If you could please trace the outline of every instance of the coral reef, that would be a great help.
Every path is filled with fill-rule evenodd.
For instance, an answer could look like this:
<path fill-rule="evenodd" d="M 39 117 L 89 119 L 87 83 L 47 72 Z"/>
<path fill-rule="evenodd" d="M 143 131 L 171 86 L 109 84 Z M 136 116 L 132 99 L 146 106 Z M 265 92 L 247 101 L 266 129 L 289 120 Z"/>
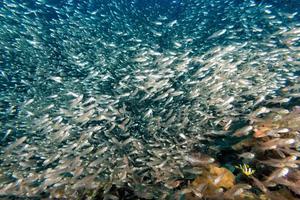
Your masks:
<path fill-rule="evenodd" d="M 179 169 L 183 172 L 181 176 L 176 176 L 167 169 L 162 168 L 156 172 L 156 176 L 161 178 L 156 185 L 148 185 L 141 181 L 139 187 L 137 183 L 140 179 L 133 180 L 136 186 L 132 188 L 130 183 L 125 183 L 117 187 L 112 185 L 108 187 L 103 184 L 95 191 L 85 191 L 81 193 L 82 198 L 95 199 L 183 199 L 191 200 L 204 199 L 218 200 L 216 199 L 241 200 L 247 199 L 252 200 L 291 200 L 298 199 L 300 194 L 300 181 L 299 158 L 300 154 L 299 150 L 300 110 L 297 105 L 291 110 L 268 108 L 269 112 L 260 114 L 255 117 L 252 116 L 248 126 L 253 126 L 250 132 L 243 136 L 235 134 L 232 136 L 240 138 L 238 142 L 231 146 L 231 151 L 236 158 L 230 162 L 222 162 L 203 153 L 193 152 L 184 157 L 186 164 Z"/>

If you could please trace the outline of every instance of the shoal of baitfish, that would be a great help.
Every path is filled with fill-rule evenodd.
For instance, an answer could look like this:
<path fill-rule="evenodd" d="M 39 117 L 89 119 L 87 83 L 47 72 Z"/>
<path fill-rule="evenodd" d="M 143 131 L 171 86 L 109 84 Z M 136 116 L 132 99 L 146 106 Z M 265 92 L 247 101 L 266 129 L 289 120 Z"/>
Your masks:
<path fill-rule="evenodd" d="M 105 195 L 113 187 L 128 186 L 145 198 L 155 198 L 155 194 L 170 192 L 167 182 L 177 177 L 183 179 L 195 152 L 203 152 L 214 158 L 219 149 L 214 145 L 214 137 L 225 136 L 233 133 L 233 124 L 246 122 L 259 112 L 260 105 L 270 101 L 281 105 L 299 97 L 300 39 L 300 22 L 299 3 L 295 1 L 261 1 L 247 0 L 243 1 L 197 0 L 180 1 L 112 0 L 55 1 L 45 0 L 30 1 L 4 0 L 0 3 L 0 141 L 0 197 L 73 197 L 82 188 L 91 190 L 102 187 Z M 290 85 L 296 88 L 283 95 L 278 90 Z M 244 127 L 239 134 L 250 131 L 252 127 Z M 209 162 L 215 159 L 209 159 L 202 162 Z"/>

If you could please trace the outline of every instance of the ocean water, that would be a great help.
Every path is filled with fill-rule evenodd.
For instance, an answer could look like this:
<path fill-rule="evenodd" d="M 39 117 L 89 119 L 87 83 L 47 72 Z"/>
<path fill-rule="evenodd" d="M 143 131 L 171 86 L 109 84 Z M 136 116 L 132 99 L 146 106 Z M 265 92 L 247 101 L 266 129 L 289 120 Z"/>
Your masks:
<path fill-rule="evenodd" d="M 0 195 L 4 198 L 79 198 L 83 190 L 103 190 L 102 198 L 115 188 L 126 188 L 140 198 L 155 199 L 162 197 L 163 190 L 172 195 L 175 191 L 167 185 L 171 179 L 190 179 L 183 169 L 191 169 L 186 158 L 194 152 L 207 154 L 232 171 L 237 154 L 230 147 L 241 139 L 231 137 L 236 130 L 248 124 L 255 110 L 265 106 L 291 109 L 299 104 L 300 44 L 300 2 L 296 0 L 257 1 L 253 0 L 211 0 L 148 0 L 79 0 L 75 1 L 43 0 L 32 1 L 0 0 L 0 177 Z"/>

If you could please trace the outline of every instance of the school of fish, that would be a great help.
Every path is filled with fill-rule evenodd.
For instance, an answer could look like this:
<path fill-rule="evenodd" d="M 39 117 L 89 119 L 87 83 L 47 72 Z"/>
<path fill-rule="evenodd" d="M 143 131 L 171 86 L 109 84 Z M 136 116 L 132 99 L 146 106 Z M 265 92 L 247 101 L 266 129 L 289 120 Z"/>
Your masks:
<path fill-rule="evenodd" d="M 252 124 L 238 129 L 232 125 L 253 120 L 261 114 L 270 112 L 263 104 L 283 105 L 300 100 L 300 5 L 295 0 L 280 6 L 274 2 L 247 0 L 243 1 L 199 0 L 178 1 L 106 0 L 59 1 L 39 0 L 33 1 L 1 0 L 0 5 L 0 153 L 0 197 L 66 198 L 78 195 L 78 190 L 102 188 L 107 199 L 115 199 L 109 192 L 112 187 L 130 187 L 139 198 L 151 199 L 162 196 L 173 188 L 171 182 L 179 178 L 184 179 L 187 173 L 198 173 L 192 170 L 194 165 L 212 163 L 218 150 L 213 144 L 215 139 L 230 134 L 239 137 L 248 135 L 254 128 Z M 250 159 L 255 156 L 249 152 L 239 156 Z M 268 148 L 272 145 L 262 143 L 262 148 Z M 286 140 L 283 145 L 298 141 Z M 199 151 L 211 156 L 198 155 Z"/>

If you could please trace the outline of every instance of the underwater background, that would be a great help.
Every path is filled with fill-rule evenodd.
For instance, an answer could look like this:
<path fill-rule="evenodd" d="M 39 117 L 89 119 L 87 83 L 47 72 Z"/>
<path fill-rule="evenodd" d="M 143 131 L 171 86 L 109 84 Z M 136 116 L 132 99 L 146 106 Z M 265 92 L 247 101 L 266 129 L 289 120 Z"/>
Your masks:
<path fill-rule="evenodd" d="M 300 141 L 300 1 L 294 0 L 173 0 L 59 0 L 0 0 L 0 198 L 5 199 L 281 199 L 299 199 L 300 191 L 299 151 Z"/>

